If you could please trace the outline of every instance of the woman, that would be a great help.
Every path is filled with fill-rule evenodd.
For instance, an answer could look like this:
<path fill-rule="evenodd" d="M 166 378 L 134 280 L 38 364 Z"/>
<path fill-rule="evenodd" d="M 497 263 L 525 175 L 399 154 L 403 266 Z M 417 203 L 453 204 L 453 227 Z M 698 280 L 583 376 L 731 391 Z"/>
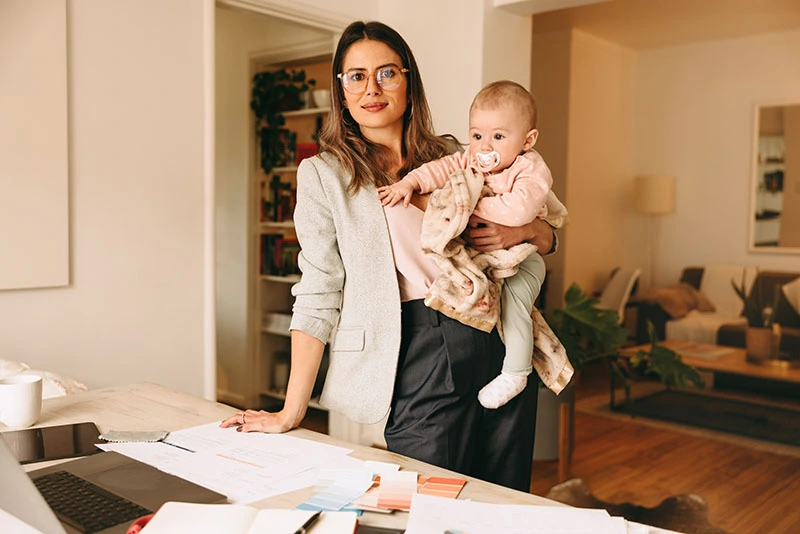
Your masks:
<path fill-rule="evenodd" d="M 529 489 L 536 402 L 536 384 L 498 410 L 484 410 L 477 402 L 477 391 L 499 372 L 505 350 L 496 331 L 488 334 L 458 323 L 424 306 L 422 301 L 429 283 L 436 277 L 435 264 L 423 256 L 418 243 L 422 212 L 417 206 L 382 208 L 376 188 L 393 183 L 415 167 L 451 152 L 451 143 L 434 135 L 428 106 L 416 62 L 407 44 L 396 31 L 378 22 L 355 22 L 344 30 L 333 59 L 332 112 L 320 139 L 321 153 L 300 163 L 294 220 L 301 251 L 298 261 L 303 274 L 300 282 L 293 287 L 295 301 L 291 326 L 292 361 L 285 405 L 279 413 L 247 410 L 223 421 L 222 427 L 237 426 L 240 431 L 284 432 L 298 426 L 305 415 L 326 342 L 330 342 L 330 364 L 320 402 L 358 422 L 376 423 L 392 409 L 384 435 L 390 450 L 452 470 L 525 491 Z M 490 224 L 478 224 L 470 230 L 472 245 L 488 250 L 529 240 L 544 250 L 552 249 L 553 231 L 540 220 L 526 227 L 512 229 Z"/>

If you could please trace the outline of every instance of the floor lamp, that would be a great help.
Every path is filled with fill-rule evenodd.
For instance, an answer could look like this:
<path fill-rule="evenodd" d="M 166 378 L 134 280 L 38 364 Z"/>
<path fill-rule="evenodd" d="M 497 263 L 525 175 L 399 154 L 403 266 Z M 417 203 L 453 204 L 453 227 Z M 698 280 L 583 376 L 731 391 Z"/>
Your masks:
<path fill-rule="evenodd" d="M 658 225 L 654 224 L 653 218 L 657 216 L 672 213 L 675 208 L 675 177 L 667 175 L 648 175 L 644 176 L 636 176 L 634 184 L 635 207 L 637 212 L 647 215 L 648 219 L 647 257 L 648 264 L 647 269 L 649 286 L 654 286 L 656 265 L 658 260 Z"/>

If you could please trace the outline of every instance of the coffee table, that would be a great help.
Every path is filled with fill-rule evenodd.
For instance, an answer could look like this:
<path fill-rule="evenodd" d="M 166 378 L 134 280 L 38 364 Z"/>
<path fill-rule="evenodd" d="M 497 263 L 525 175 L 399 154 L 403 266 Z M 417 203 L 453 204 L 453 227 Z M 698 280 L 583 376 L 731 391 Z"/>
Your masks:
<path fill-rule="evenodd" d="M 755 377 L 780 382 L 800 384 L 800 369 L 772 366 L 758 365 L 747 361 L 745 350 L 741 348 L 699 343 L 687 341 L 669 340 L 658 343 L 678 353 L 684 362 L 700 370 L 726 373 L 750 377 Z M 649 350 L 650 344 L 645 344 L 621 349 L 620 356 L 630 358 L 641 349 Z"/>
<path fill-rule="evenodd" d="M 617 405 L 615 401 L 616 385 L 612 374 L 610 398 L 610 409 L 637 415 L 649 417 L 794 445 L 800 445 L 800 435 L 797 423 L 800 419 L 800 369 L 758 365 L 747 361 L 744 349 L 683 341 L 666 341 L 658 343 L 679 354 L 684 362 L 706 375 L 706 387 L 702 389 L 690 388 L 685 392 L 677 389 L 667 389 L 657 381 L 634 380 L 630 385 L 637 393 L 631 395 L 632 403 Z M 620 359 L 630 358 L 641 349 L 649 350 L 650 344 L 626 348 L 621 351 Z"/>

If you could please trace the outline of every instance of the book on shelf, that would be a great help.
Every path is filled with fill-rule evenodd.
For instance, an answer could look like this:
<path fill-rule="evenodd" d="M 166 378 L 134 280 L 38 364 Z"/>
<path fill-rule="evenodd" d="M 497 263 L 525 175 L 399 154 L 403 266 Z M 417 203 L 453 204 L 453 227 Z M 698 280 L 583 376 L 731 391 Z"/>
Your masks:
<path fill-rule="evenodd" d="M 283 234 L 277 233 L 266 233 L 261 235 L 261 250 L 260 273 L 264 275 L 286 276 L 299 274 L 298 259 L 300 248 L 298 240 L 292 237 L 287 237 Z"/>
<path fill-rule="evenodd" d="M 291 221 L 296 202 L 296 188 L 291 181 L 284 181 L 279 173 L 273 175 L 269 182 L 265 181 L 261 181 L 261 197 L 260 222 L 282 222 Z"/>
<path fill-rule="evenodd" d="M 300 246 L 298 240 L 295 238 L 284 238 L 279 241 L 280 247 L 280 254 L 279 258 L 280 264 L 280 273 L 285 276 L 300 273 L 298 265 L 298 257 L 300 250 Z"/>
<path fill-rule="evenodd" d="M 257 509 L 250 506 L 226 504 L 200 504 L 170 501 L 164 504 L 147 524 L 143 531 L 149 534 L 170 534 L 176 532 L 197 532 L 243 534 L 262 532 L 268 532 L 272 534 L 293 534 L 303 532 L 302 527 L 315 512 L 295 509 Z M 358 521 L 356 513 L 348 511 L 322 512 L 310 530 L 315 534 L 356 534 Z"/>
<path fill-rule="evenodd" d="M 284 238 L 282 233 L 266 233 L 260 235 L 260 244 L 261 248 L 259 272 L 263 275 L 279 275 L 279 264 L 276 260 L 275 252 L 279 241 Z"/>

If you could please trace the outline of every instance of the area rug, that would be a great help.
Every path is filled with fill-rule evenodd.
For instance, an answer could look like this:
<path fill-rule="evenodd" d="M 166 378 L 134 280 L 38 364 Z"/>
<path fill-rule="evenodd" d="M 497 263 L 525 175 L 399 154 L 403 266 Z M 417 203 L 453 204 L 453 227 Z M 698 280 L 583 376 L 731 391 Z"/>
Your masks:
<path fill-rule="evenodd" d="M 680 391 L 664 390 L 642 398 L 637 398 L 626 411 L 635 416 L 645 416 L 720 431 L 796 446 L 800 446 L 800 411 L 767 405 L 749 403 L 733 399 L 701 395 Z"/>
<path fill-rule="evenodd" d="M 596 395 L 576 400 L 576 412 L 592 416 L 597 416 L 672 432 L 680 433 L 700 438 L 716 440 L 735 445 L 769 453 L 785 455 L 800 458 L 800 446 L 789 445 L 733 433 L 715 430 L 709 428 L 685 424 L 654 417 L 635 416 L 623 411 L 610 409 L 608 393 L 604 395 Z M 575 424 L 580 424 L 578 419 Z M 658 390 L 654 389 L 650 392 Z"/>
<path fill-rule="evenodd" d="M 707 502 L 698 494 L 681 494 L 666 498 L 657 506 L 650 508 L 631 503 L 612 503 L 603 501 L 594 496 L 587 484 L 581 478 L 573 478 L 553 487 L 545 497 L 574 506 L 584 508 L 605 509 L 613 516 L 623 517 L 628 520 L 677 532 L 697 534 L 722 534 L 726 531 L 715 526 L 709 521 L 709 512 Z"/>

